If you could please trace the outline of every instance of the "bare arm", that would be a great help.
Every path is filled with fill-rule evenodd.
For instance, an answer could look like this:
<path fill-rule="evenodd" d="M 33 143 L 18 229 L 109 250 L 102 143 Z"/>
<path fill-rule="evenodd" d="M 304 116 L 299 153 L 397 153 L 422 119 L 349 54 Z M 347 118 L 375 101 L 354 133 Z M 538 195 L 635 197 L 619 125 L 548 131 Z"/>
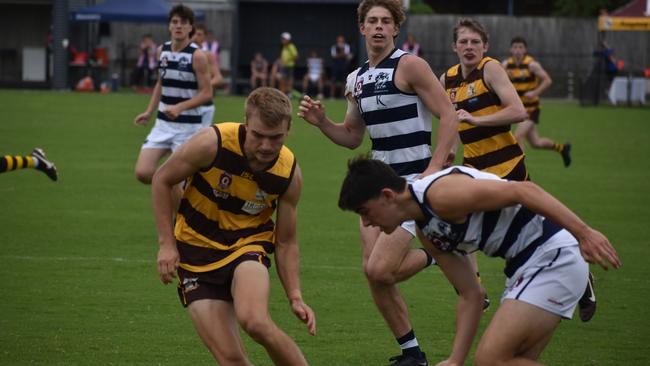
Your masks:
<path fill-rule="evenodd" d="M 436 143 L 433 154 L 428 167 L 421 175 L 424 176 L 435 172 L 441 169 L 447 160 L 449 153 L 455 145 L 459 122 L 450 100 L 441 84 L 435 76 L 428 63 L 419 57 L 407 55 L 400 60 L 401 66 L 397 69 L 396 84 L 401 90 L 408 91 L 413 90 L 424 104 L 439 120 Z"/>
<path fill-rule="evenodd" d="M 458 146 L 460 142 L 460 137 L 457 131 L 455 138 L 454 137 L 454 142 L 449 152 L 446 163 L 443 165 L 443 169 L 450 166 L 454 163 L 457 151 Z M 445 89 L 445 73 L 442 73 L 439 78 L 441 86 Z"/>
<path fill-rule="evenodd" d="M 462 174 L 453 174 L 444 177 L 435 182 L 436 189 L 430 189 L 427 193 L 427 200 L 442 219 L 454 222 L 462 221 L 469 214 L 476 212 L 489 211 L 519 204 L 567 229 L 578 241 L 583 256 L 588 262 L 598 264 L 606 270 L 610 264 L 617 269 L 621 264 L 615 250 L 605 236 L 590 227 L 561 202 L 534 183 L 509 181 L 474 179 Z"/>
<path fill-rule="evenodd" d="M 488 87 L 494 91 L 498 96 L 501 102 L 503 108 L 495 113 L 483 116 L 473 116 L 464 110 L 457 110 L 459 119 L 478 126 L 498 126 L 507 125 L 520 122 L 527 118 L 527 114 L 521 101 L 515 89 L 501 65 L 496 62 L 489 61 L 484 65 L 484 79 Z"/>
<path fill-rule="evenodd" d="M 174 105 L 167 106 L 164 112 L 170 119 L 176 119 L 182 111 L 200 106 L 207 102 L 213 98 L 213 92 L 210 83 L 210 73 L 208 57 L 203 51 L 195 51 L 193 57 L 193 62 L 192 62 L 196 77 L 198 86 L 198 91 L 196 95 L 190 99 Z"/>
<path fill-rule="evenodd" d="M 146 124 L 151 117 L 153 113 L 157 110 L 160 100 L 161 96 L 161 88 L 162 88 L 160 76 L 159 76 L 153 89 L 147 109 L 142 113 L 135 117 L 133 121 L 135 125 L 142 125 Z M 162 48 L 163 47 L 159 45 L 156 56 L 159 60 Z"/>
<path fill-rule="evenodd" d="M 298 116 L 302 118 L 309 123 L 317 127 L 335 144 L 353 149 L 361 145 L 365 132 L 366 128 L 354 98 L 350 92 L 346 94 L 347 104 L 347 109 L 344 121 L 339 124 L 335 123 L 328 118 L 325 113 L 325 107 L 320 100 L 314 100 L 305 95 L 300 103 Z M 356 73 L 358 70 L 348 75 L 348 84 L 350 84 L 350 78 L 356 78 Z"/>
<path fill-rule="evenodd" d="M 213 53 L 209 52 L 205 52 L 209 63 L 210 75 L 210 84 L 211 88 L 215 88 L 219 86 L 223 81 L 223 77 L 220 70 L 219 61 L 217 57 Z"/>
<path fill-rule="evenodd" d="M 435 259 L 437 264 L 443 272 L 449 281 L 458 292 L 459 295 L 456 310 L 456 331 L 451 353 L 448 359 L 440 364 L 463 365 L 472 345 L 472 342 L 478 328 L 483 306 L 484 292 L 474 272 L 472 264 L 467 256 L 452 252 L 443 252 L 437 249 L 418 231 L 419 238 L 425 248 Z"/>
<path fill-rule="evenodd" d="M 179 256 L 176 246 L 176 242 L 173 232 L 173 213 L 174 209 L 172 201 L 172 191 L 173 187 L 200 169 L 209 165 L 216 155 L 218 138 L 215 132 L 210 128 L 201 130 L 177 150 L 155 173 L 152 180 L 152 196 L 154 216 L 160 245 L 158 256 L 158 271 L 162 282 L 166 284 L 172 281 L 179 263 Z"/>
<path fill-rule="evenodd" d="M 552 83 L 552 79 L 548 74 L 542 67 L 540 63 L 535 61 L 529 65 L 530 71 L 540 79 L 540 83 L 536 89 L 526 92 L 524 96 L 531 98 L 539 97 Z"/>
<path fill-rule="evenodd" d="M 308 305 L 304 303 L 302 296 L 299 275 L 299 264 L 300 260 L 299 249 L 296 231 L 297 231 L 297 207 L 300 195 L 302 183 L 301 171 L 297 165 L 289 187 L 285 193 L 280 197 L 277 211 L 276 238 L 276 252 L 275 257 L 277 272 L 291 306 L 292 310 L 297 317 L 307 325 L 309 333 L 314 335 L 316 330 L 316 325 L 315 316 L 312 310 Z"/>

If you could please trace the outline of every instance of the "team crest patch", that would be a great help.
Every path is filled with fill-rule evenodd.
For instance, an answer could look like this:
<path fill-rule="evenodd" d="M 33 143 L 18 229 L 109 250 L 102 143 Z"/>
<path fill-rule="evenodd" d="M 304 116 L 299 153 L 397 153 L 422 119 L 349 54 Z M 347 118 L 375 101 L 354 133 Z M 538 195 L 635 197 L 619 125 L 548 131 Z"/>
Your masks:
<path fill-rule="evenodd" d="M 189 69 L 190 62 L 188 58 L 184 56 L 183 56 L 179 59 L 178 64 L 178 70 L 181 71 L 188 71 Z"/>
<path fill-rule="evenodd" d="M 185 293 L 189 292 L 198 288 L 199 286 L 197 277 L 193 277 L 191 278 L 185 278 L 182 283 L 183 289 Z"/>
<path fill-rule="evenodd" d="M 363 79 L 361 79 L 356 82 L 354 90 L 354 96 L 356 97 L 360 95 L 362 91 L 363 87 Z"/>
<path fill-rule="evenodd" d="M 451 102 L 454 103 L 456 99 L 457 92 L 457 88 L 453 88 L 450 90 L 450 94 L 449 94 Z"/>
<path fill-rule="evenodd" d="M 475 93 L 475 87 L 474 83 L 472 83 L 468 85 L 467 91 L 467 95 L 468 97 L 472 97 Z"/>
<path fill-rule="evenodd" d="M 386 91 L 387 87 L 386 83 L 389 81 L 389 74 L 385 72 L 379 72 L 375 78 L 375 83 L 374 88 L 375 92 L 377 92 Z"/>
<path fill-rule="evenodd" d="M 220 176 L 218 185 L 221 190 L 226 190 L 232 183 L 232 176 L 229 172 L 225 172 Z"/>

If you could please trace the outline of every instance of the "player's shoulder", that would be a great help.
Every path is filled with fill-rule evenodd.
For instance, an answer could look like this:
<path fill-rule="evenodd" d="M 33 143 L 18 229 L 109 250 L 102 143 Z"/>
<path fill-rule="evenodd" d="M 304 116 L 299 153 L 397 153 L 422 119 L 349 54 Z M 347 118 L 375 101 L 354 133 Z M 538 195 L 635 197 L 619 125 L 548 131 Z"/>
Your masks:
<path fill-rule="evenodd" d="M 358 74 L 361 68 L 357 67 L 355 70 L 349 73 L 346 80 L 346 84 L 344 94 L 346 96 L 349 94 L 353 94 L 355 87 Z"/>

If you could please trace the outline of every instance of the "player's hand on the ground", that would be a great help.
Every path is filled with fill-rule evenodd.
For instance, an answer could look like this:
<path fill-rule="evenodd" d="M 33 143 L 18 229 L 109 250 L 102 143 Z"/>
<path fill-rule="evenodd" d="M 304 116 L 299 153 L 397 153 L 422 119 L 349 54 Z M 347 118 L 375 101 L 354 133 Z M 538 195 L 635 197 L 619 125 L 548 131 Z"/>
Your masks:
<path fill-rule="evenodd" d="M 135 126 L 136 125 L 145 125 L 148 121 L 151 115 L 150 113 L 146 112 L 144 112 L 135 117 L 133 122 Z"/>
<path fill-rule="evenodd" d="M 461 121 L 469 123 L 474 125 L 478 125 L 474 116 L 473 116 L 468 112 L 462 109 L 460 109 L 456 111 L 459 121 Z"/>
<path fill-rule="evenodd" d="M 174 106 L 170 106 L 165 109 L 164 112 L 165 115 L 172 120 L 175 120 L 180 115 L 181 111 L 175 104 Z"/>
<path fill-rule="evenodd" d="M 309 123 L 318 127 L 320 125 L 321 125 L 325 117 L 325 108 L 320 100 L 314 100 L 308 96 L 306 94 L 301 101 L 299 107 L 299 111 L 297 115 L 302 118 Z"/>
<path fill-rule="evenodd" d="M 158 271 L 161 281 L 165 284 L 172 282 L 173 278 L 175 278 L 180 259 L 178 251 L 175 245 L 161 245 L 158 254 L 157 261 Z"/>
<path fill-rule="evenodd" d="M 589 227 L 585 236 L 578 237 L 580 250 L 582 255 L 587 262 L 597 264 L 606 270 L 608 269 L 610 264 L 615 268 L 619 268 L 621 265 L 620 259 L 619 259 L 615 250 L 607 238 L 601 233 Z"/>
<path fill-rule="evenodd" d="M 302 322 L 306 324 L 310 335 L 316 335 L 316 320 L 315 315 L 313 311 L 304 301 L 300 299 L 301 300 L 291 300 L 290 302 L 291 308 L 293 312 Z"/>

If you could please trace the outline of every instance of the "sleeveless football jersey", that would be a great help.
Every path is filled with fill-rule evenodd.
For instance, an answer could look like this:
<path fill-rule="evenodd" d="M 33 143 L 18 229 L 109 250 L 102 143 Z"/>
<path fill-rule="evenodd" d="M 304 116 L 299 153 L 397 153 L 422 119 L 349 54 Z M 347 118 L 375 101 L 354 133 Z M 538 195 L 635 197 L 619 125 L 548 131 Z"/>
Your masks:
<path fill-rule="evenodd" d="M 531 71 L 529 65 L 536 60 L 527 54 L 518 65 L 512 57 L 507 58 L 506 71 L 520 98 L 528 114 L 531 114 L 534 110 L 539 108 L 539 97 L 531 98 L 525 97 L 524 94 L 529 91 L 536 89 L 539 85 L 540 81 L 538 77 L 533 73 Z"/>
<path fill-rule="evenodd" d="M 274 231 L 275 227 L 272 217 L 278 203 L 278 199 L 288 188 L 295 170 L 296 162 L 294 154 L 284 145 L 278 158 L 269 168 L 261 172 L 254 172 L 248 167 L 248 163 L 243 151 L 245 129 L 243 124 L 235 123 L 222 123 L 212 126 L 219 137 L 219 148 L 211 167 L 200 171 L 188 178 L 176 219 L 175 234 L 181 259 L 181 267 L 194 272 L 204 272 L 219 268 L 248 252 L 273 253 L 275 237 Z"/>
<path fill-rule="evenodd" d="M 193 66 L 193 59 L 194 53 L 198 48 L 193 42 L 179 52 L 172 52 L 170 40 L 162 46 L 159 63 L 159 69 L 161 81 L 161 98 L 158 107 L 157 120 L 165 122 L 199 124 L 202 122 L 202 111 L 201 107 L 192 108 L 184 111 L 174 120 L 168 118 L 163 112 L 167 106 L 177 104 L 188 100 L 195 96 L 198 92 L 198 85 Z"/>
<path fill-rule="evenodd" d="M 461 121 L 459 127 L 459 135 L 463 145 L 464 154 L 463 165 L 469 166 L 482 171 L 486 171 L 511 180 L 526 180 L 528 176 L 524 163 L 524 154 L 510 130 L 511 125 L 499 126 L 477 126 Z M 498 62 L 490 57 L 484 57 L 470 74 L 463 78 L 459 64 L 452 67 L 445 73 L 445 88 L 456 110 L 463 109 L 475 116 L 490 115 L 502 109 L 501 102 L 497 94 L 488 87 L 483 75 L 485 64 L 491 61 Z"/>
<path fill-rule="evenodd" d="M 418 203 L 426 219 L 416 222 L 424 235 L 429 240 L 439 249 L 445 251 L 456 251 L 467 253 L 479 250 L 492 257 L 503 257 L 506 261 L 505 273 L 509 276 L 530 257 L 536 248 L 544 244 L 553 236 L 564 229 L 546 218 L 533 212 L 519 204 L 488 212 L 476 212 L 469 215 L 464 223 L 460 224 L 451 223 L 441 220 L 426 201 L 426 192 L 437 179 L 450 174 L 464 174 L 475 179 L 482 179 L 501 180 L 498 176 L 471 168 L 458 166 L 446 169 L 420 179 L 409 185 L 409 190 Z"/>
<path fill-rule="evenodd" d="M 417 94 L 401 92 L 395 84 L 394 79 L 399 61 L 407 53 L 401 50 L 395 49 L 392 53 L 374 67 L 370 69 L 368 60 L 360 69 L 355 71 L 353 95 L 356 100 L 362 117 L 365 123 L 372 145 L 372 157 L 390 165 L 398 175 L 405 176 L 422 173 L 428 166 L 431 156 L 431 140 L 432 114 L 421 101 Z"/>

